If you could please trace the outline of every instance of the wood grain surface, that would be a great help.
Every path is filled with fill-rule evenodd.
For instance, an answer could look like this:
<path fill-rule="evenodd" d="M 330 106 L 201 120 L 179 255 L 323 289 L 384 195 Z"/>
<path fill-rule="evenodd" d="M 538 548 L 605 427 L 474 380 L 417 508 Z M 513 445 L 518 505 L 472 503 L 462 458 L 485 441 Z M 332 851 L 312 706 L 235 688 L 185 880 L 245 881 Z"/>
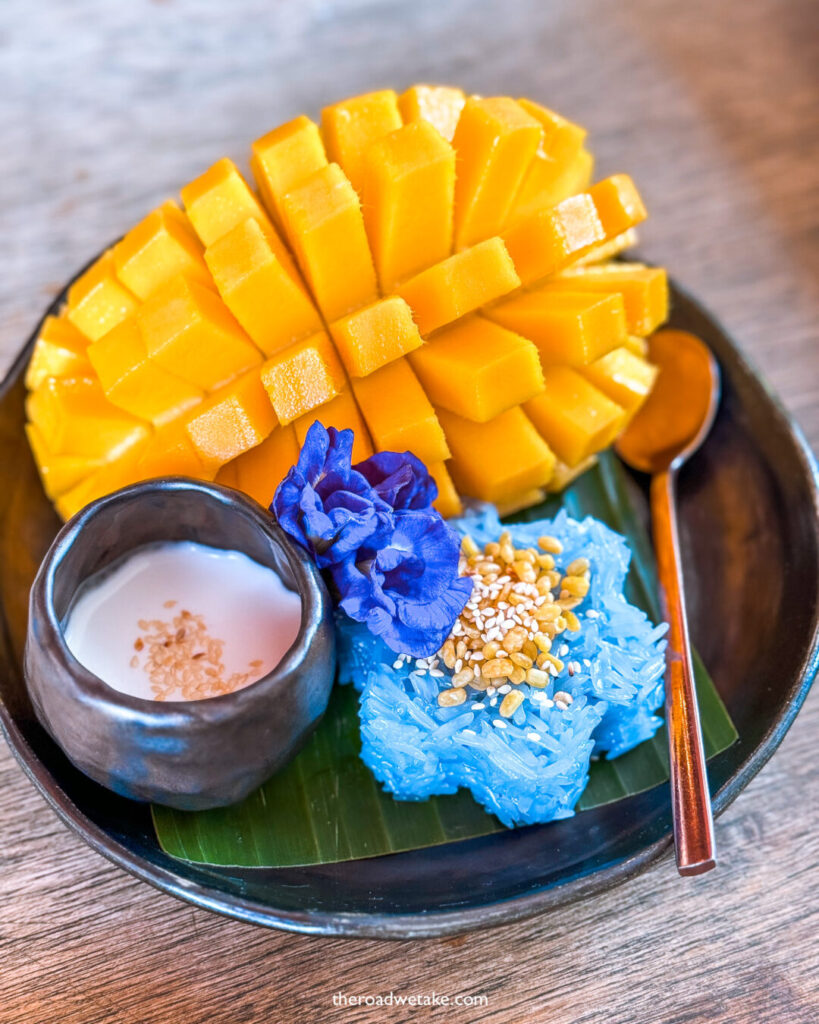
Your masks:
<path fill-rule="evenodd" d="M 652 216 L 642 235 L 645 256 L 664 264 L 720 317 L 763 370 L 816 447 L 819 442 L 819 10 L 814 0 L 587 1 L 583 0 L 290 0 L 156 0 L 4 0 L 0 7 L 0 370 L 9 363 L 61 282 L 90 256 L 221 154 L 245 160 L 249 141 L 284 119 L 371 87 L 425 80 L 453 81 L 480 93 L 528 94 L 589 126 L 601 173 L 625 170 L 637 177 Z M 819 778 L 816 750 L 819 697 L 815 692 L 773 761 L 716 824 L 721 866 L 702 878 L 679 879 L 669 858 L 614 892 L 548 916 L 464 938 L 414 943 L 325 940 L 257 930 L 186 906 L 139 883 L 93 853 L 57 820 L 4 748 L 0 752 L 0 1023 L 5 1024 L 177 1024 L 303 1021 L 429 1021 L 577 1024 L 694 1024 L 709 1022 L 805 1024 L 819 1020 Z M 383 996 L 448 996 L 449 1007 L 334 1006 L 334 994 Z M 462 997 L 487 997 L 485 1006 L 452 1005 Z"/>

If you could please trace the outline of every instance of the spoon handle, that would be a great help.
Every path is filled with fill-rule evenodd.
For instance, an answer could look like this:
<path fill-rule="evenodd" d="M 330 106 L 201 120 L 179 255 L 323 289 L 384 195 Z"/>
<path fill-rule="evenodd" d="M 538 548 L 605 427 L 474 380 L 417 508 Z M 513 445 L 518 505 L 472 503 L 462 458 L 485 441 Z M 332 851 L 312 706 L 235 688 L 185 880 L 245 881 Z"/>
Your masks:
<path fill-rule="evenodd" d="M 657 559 L 662 610 L 670 626 L 666 656 L 666 712 L 669 740 L 672 808 L 677 865 L 680 875 L 696 875 L 712 869 L 716 863 L 713 821 L 698 707 L 692 668 L 675 507 L 675 470 L 667 470 L 654 475 L 651 482 L 651 510 L 654 546 Z"/>

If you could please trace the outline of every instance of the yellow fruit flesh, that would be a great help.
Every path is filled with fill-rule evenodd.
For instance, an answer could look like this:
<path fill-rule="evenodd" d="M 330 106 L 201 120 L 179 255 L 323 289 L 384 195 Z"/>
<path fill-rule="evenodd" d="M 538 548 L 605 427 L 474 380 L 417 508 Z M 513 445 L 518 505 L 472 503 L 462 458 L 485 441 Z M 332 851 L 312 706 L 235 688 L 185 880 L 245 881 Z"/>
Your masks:
<path fill-rule="evenodd" d="M 25 429 L 45 492 L 52 501 L 68 490 L 72 488 L 102 465 L 103 459 L 86 457 L 75 455 L 55 455 L 50 452 L 39 430 L 31 423 L 27 423 Z"/>
<path fill-rule="evenodd" d="M 136 310 L 139 304 L 137 299 L 116 277 L 113 253 L 109 250 L 69 288 L 66 315 L 70 322 L 88 339 L 95 340 L 103 335 Z"/>
<path fill-rule="evenodd" d="M 277 419 L 257 371 L 251 371 L 216 393 L 187 418 L 187 432 L 196 453 L 205 467 L 215 469 L 261 443 L 276 426 Z"/>
<path fill-rule="evenodd" d="M 321 328 L 321 319 L 300 278 L 281 262 L 270 242 L 270 238 L 255 219 L 249 218 L 234 227 L 205 250 L 205 258 L 218 290 L 227 307 L 252 340 L 265 355 L 269 356 Z"/>
<path fill-rule="evenodd" d="M 173 203 L 167 202 L 150 214 L 130 231 L 112 250 L 117 277 L 135 296 L 144 301 L 158 288 L 177 275 L 184 274 L 209 284 L 209 275 L 202 256 L 202 247 L 186 217 Z"/>
<path fill-rule="evenodd" d="M 367 427 L 361 412 L 357 405 L 351 390 L 345 390 L 335 398 L 293 422 L 299 446 L 303 443 L 310 428 L 314 422 L 318 421 L 328 428 L 334 426 L 337 430 L 352 429 L 354 433 L 352 459 L 354 464 L 368 458 L 374 451 Z"/>
<path fill-rule="evenodd" d="M 533 341 L 537 347 L 544 367 L 555 365 L 582 366 L 592 362 L 612 349 L 624 344 L 627 336 L 623 300 L 619 293 L 607 294 L 533 291 L 525 292 L 487 310 L 486 315 L 499 324 Z"/>
<path fill-rule="evenodd" d="M 409 88 L 399 98 L 399 109 L 405 123 L 409 123 L 422 119 L 428 121 L 447 142 L 452 140 L 462 110 L 466 101 L 466 96 L 462 90 L 454 87 L 419 84 Z"/>
<path fill-rule="evenodd" d="M 408 302 L 421 334 L 426 335 L 446 325 L 519 287 L 520 281 L 505 246 L 499 238 L 492 238 L 452 256 L 414 277 L 399 288 L 398 293 Z"/>
<path fill-rule="evenodd" d="M 624 410 L 572 369 L 563 365 L 545 369 L 545 388 L 543 393 L 525 404 L 524 408 L 539 432 L 562 462 L 573 468 L 593 454 L 608 446 L 623 426 L 625 419 Z"/>
<path fill-rule="evenodd" d="M 267 508 L 271 503 L 277 487 L 292 466 L 297 462 L 300 448 L 293 425 L 277 426 L 261 444 L 240 456 L 229 464 L 235 479 L 235 486 Z"/>
<path fill-rule="evenodd" d="M 281 225 L 281 201 L 285 194 L 328 163 L 317 124 L 306 117 L 300 116 L 263 136 L 252 144 L 251 167 L 257 186 L 267 209 L 277 224 Z"/>
<path fill-rule="evenodd" d="M 375 300 L 378 295 L 375 271 L 370 253 L 358 196 L 338 165 L 330 164 L 318 170 L 283 198 L 281 208 L 284 229 L 315 300 L 327 320 L 332 321 L 359 307 Z"/>
<path fill-rule="evenodd" d="M 452 225 L 455 178 L 455 152 L 426 121 L 420 120 L 403 127 L 371 145 L 363 156 L 361 197 L 365 224 L 382 291 L 387 293 L 403 281 L 447 257 L 452 250 Z"/>
<path fill-rule="evenodd" d="M 353 380 L 352 387 L 358 405 L 363 415 L 376 449 L 397 452 L 410 451 L 428 465 L 446 460 L 450 453 L 435 411 L 406 359 L 402 358 L 391 363 L 367 377 Z"/>
<path fill-rule="evenodd" d="M 438 332 L 432 340 L 410 356 L 410 361 L 432 404 L 477 422 L 486 422 L 538 393 L 543 388 L 543 378 L 537 349 L 532 342 L 484 318 L 474 315 Z"/>
<path fill-rule="evenodd" d="M 364 157 L 370 144 L 403 126 L 395 91 L 385 90 L 357 96 L 324 108 L 321 121 L 322 131 L 329 159 L 340 166 L 356 190 L 361 188 Z"/>
<path fill-rule="evenodd" d="M 87 356 L 88 339 L 64 317 L 48 316 L 45 321 L 35 345 L 26 371 L 25 384 L 28 390 L 35 390 L 49 377 L 58 377 L 85 376 L 92 373 L 92 368 Z"/>
<path fill-rule="evenodd" d="M 151 359 L 169 372 L 207 391 L 217 388 L 243 372 L 262 362 L 261 354 L 242 330 L 217 294 L 209 288 L 180 276 L 162 287 L 146 302 L 137 315 L 137 321 Z"/>
<path fill-rule="evenodd" d="M 529 490 L 546 485 L 553 472 L 555 456 L 520 407 L 505 412 L 488 423 L 479 424 L 441 409 L 438 414 L 452 452 L 448 467 L 459 493 L 495 503 L 504 503 Z"/>
<path fill-rule="evenodd" d="M 518 274 L 525 285 L 530 285 L 556 272 L 606 238 L 594 201 L 586 194 L 579 194 L 565 199 L 553 207 L 541 208 L 519 220 L 502 235 Z"/>
<path fill-rule="evenodd" d="M 346 380 L 342 364 L 326 332 L 321 332 L 284 350 L 267 361 L 262 368 L 261 379 L 280 423 L 287 424 L 310 412 L 339 395 L 346 388 Z"/>
<path fill-rule="evenodd" d="M 198 404 L 205 395 L 201 389 L 173 375 L 149 358 L 146 345 L 135 317 L 130 317 L 88 347 L 88 357 L 99 379 L 108 400 L 117 407 L 157 426 L 177 417 Z"/>
<path fill-rule="evenodd" d="M 568 269 L 542 286 L 541 291 L 586 291 L 601 294 L 617 292 L 623 296 L 627 329 L 633 335 L 647 336 L 668 318 L 668 288 L 667 275 L 664 269 L 647 267 L 641 264 L 615 263 L 603 265 Z"/>
<path fill-rule="evenodd" d="M 583 368 L 582 373 L 592 384 L 632 415 L 649 395 L 657 376 L 657 368 L 625 347 L 620 347 L 608 353 L 589 365 Z"/>
<path fill-rule="evenodd" d="M 379 301 L 331 324 L 331 335 L 348 374 L 353 377 L 365 377 L 390 362 L 419 348 L 423 343 L 409 307 L 401 297 L 395 296 Z"/>
<path fill-rule="evenodd" d="M 432 505 L 443 517 L 448 518 L 460 515 L 463 510 L 463 506 L 454 483 L 444 462 L 430 464 L 427 469 L 438 487 L 438 495 Z"/>

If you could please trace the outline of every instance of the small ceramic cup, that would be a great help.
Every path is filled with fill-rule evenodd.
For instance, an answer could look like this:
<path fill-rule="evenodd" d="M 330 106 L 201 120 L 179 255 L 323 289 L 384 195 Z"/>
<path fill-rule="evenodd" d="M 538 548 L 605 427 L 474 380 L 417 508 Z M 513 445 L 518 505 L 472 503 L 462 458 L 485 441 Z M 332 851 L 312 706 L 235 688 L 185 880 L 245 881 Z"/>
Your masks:
<path fill-rule="evenodd" d="M 335 673 L 335 650 L 331 600 L 313 560 L 293 542 L 258 504 L 229 489 L 182 478 L 165 478 L 131 486 L 90 504 L 61 530 L 41 565 L 31 591 L 29 621 L 24 663 L 27 685 L 39 721 L 77 767 L 94 780 L 126 797 L 192 810 L 231 804 L 241 799 L 291 759 L 320 720 L 326 708 Z M 62 630 L 74 597 L 85 581 L 142 546 L 164 541 L 192 541 L 219 548 L 237 550 L 275 571 L 302 599 L 302 620 L 297 639 L 270 674 L 233 693 L 194 701 L 152 701 L 120 693 L 80 664 L 67 647 Z"/>

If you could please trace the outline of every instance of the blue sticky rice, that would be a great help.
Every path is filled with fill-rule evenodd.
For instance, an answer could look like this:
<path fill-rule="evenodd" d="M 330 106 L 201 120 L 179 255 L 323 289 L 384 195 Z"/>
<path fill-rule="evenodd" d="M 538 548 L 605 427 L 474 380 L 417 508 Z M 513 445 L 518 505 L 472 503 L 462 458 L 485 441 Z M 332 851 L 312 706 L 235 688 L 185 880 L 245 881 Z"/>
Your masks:
<path fill-rule="evenodd" d="M 617 757 L 654 735 L 662 721 L 655 713 L 662 704 L 666 623 L 655 627 L 641 610 L 629 604 L 622 593 L 631 555 L 624 538 L 590 516 L 578 523 L 561 510 L 556 519 L 502 526 L 493 505 L 475 503 L 450 524 L 459 534 L 471 536 L 481 548 L 508 529 L 516 547 L 537 546 L 537 538 L 548 533 L 564 545 L 558 568 L 581 556 L 591 563 L 591 585 L 587 596 L 576 611 L 582 629 L 560 633 L 553 648 L 565 665 L 542 691 L 523 683 L 519 688 L 527 697 L 510 719 L 501 719 L 497 709 L 503 697 L 469 689 L 465 704 L 443 708 L 436 703 L 439 690 L 451 688 L 451 673 L 436 677 L 417 668 L 414 659 L 397 666 L 396 654 L 361 625 L 338 613 L 337 628 L 340 682 L 353 684 L 360 692 L 361 757 L 386 790 L 401 800 L 418 800 L 468 787 L 475 799 L 507 826 L 538 823 L 571 816 L 587 782 L 592 756 Z M 574 699 L 563 711 L 550 698 L 562 690 Z M 569 662 L 580 669 L 569 675 Z"/>

